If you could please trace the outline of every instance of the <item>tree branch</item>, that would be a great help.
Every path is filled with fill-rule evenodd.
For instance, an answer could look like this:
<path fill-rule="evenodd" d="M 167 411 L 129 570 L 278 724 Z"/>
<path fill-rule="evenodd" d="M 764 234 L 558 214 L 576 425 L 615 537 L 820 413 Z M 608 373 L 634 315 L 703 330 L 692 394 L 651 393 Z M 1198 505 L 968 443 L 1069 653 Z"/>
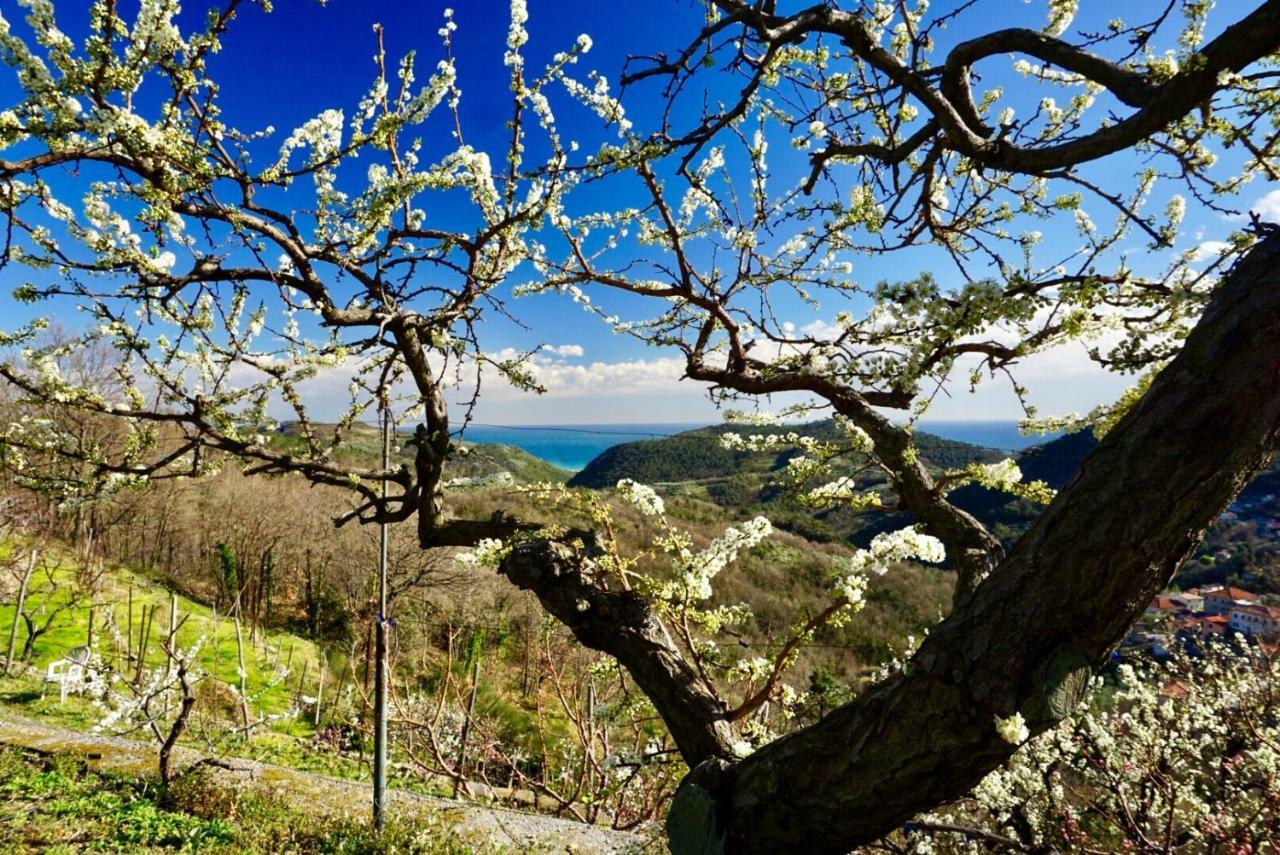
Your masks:
<path fill-rule="evenodd" d="M 810 35 L 825 34 L 839 38 L 849 50 L 922 104 L 940 126 L 943 145 L 972 159 L 977 165 L 1013 172 L 1036 174 L 1077 165 L 1129 148 L 1200 106 L 1220 88 L 1219 77 L 1223 72 L 1237 72 L 1271 54 L 1280 42 L 1280 0 L 1268 0 L 1206 45 L 1172 77 L 1158 86 L 1136 73 L 1069 44 L 1029 30 L 1013 29 L 998 31 L 957 45 L 944 63 L 940 87 L 936 90 L 926 76 L 905 64 L 873 38 L 862 15 L 819 5 L 787 17 L 767 14 L 741 0 L 713 0 L 719 9 L 743 23 L 764 46 L 801 42 Z M 1062 66 L 1108 88 L 1122 102 L 1139 108 L 1131 116 L 1068 141 L 1044 146 L 1019 146 L 999 137 L 978 117 L 968 85 L 968 70 L 981 58 L 1013 50 Z M 868 157 L 884 154 L 897 157 L 899 146 L 888 146 L 884 152 L 858 151 Z"/>
<path fill-rule="evenodd" d="M 745 393 L 758 395 L 792 391 L 807 391 L 826 399 L 838 413 L 849 419 L 871 437 L 876 456 L 892 474 L 891 485 L 904 505 L 929 533 L 943 541 L 957 569 L 956 604 L 967 599 L 1004 554 L 1000 543 L 976 518 L 948 501 L 913 448 L 910 433 L 876 411 L 874 406 L 892 406 L 889 402 L 897 393 L 861 393 L 829 377 L 806 370 L 769 367 L 767 371 L 749 365 L 741 371 L 713 368 L 696 356 L 688 361 L 687 374 L 691 378 L 710 382 Z"/>
<path fill-rule="evenodd" d="M 559 541 L 537 540 L 515 546 L 498 570 L 517 586 L 535 593 L 543 607 L 567 626 L 583 645 L 614 657 L 629 673 L 662 717 L 687 764 L 692 767 L 709 758 L 731 757 L 734 739 L 724 703 L 707 689 L 694 668 L 685 660 L 657 612 L 637 592 L 625 590 L 609 591 L 601 584 L 596 567 L 583 551 Z"/>

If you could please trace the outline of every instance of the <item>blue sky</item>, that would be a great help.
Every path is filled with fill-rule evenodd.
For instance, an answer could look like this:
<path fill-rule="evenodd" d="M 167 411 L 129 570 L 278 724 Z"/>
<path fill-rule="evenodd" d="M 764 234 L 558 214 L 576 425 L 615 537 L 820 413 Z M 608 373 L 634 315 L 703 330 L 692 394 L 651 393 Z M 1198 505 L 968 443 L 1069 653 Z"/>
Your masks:
<path fill-rule="evenodd" d="M 231 123 L 244 130 L 275 126 L 274 146 L 292 129 L 328 107 L 353 108 L 367 90 L 373 75 L 374 23 L 382 23 L 391 59 L 416 49 L 421 82 L 441 54 L 439 29 L 446 6 L 454 7 L 454 47 L 462 94 L 462 121 L 469 143 L 500 158 L 506 136 L 507 72 L 502 63 L 509 14 L 506 0 L 475 0 L 453 3 L 332 0 L 323 6 L 311 0 L 278 0 L 274 14 L 247 7 L 224 40 L 225 48 L 211 63 L 212 76 L 221 82 L 221 105 Z M 614 333 L 563 297 L 545 296 L 521 300 L 513 307 L 528 329 L 494 318 L 483 330 L 486 351 L 549 345 L 540 369 L 551 390 L 541 399 L 492 386 L 477 414 L 482 421 L 512 424 L 704 421 L 715 415 L 698 386 L 678 383 L 679 360 Z M 528 63 L 535 68 L 588 32 L 595 44 L 579 68 L 595 68 L 615 82 L 628 53 L 676 52 L 702 22 L 703 8 L 688 0 L 605 3 L 588 0 L 530 0 Z M 1079 411 L 1115 397 L 1132 379 L 1101 375 L 1075 348 L 1032 361 L 1021 376 L 1044 413 Z M 940 37 L 939 50 L 994 25 L 1042 28 L 1047 14 L 1044 0 L 985 0 Z M 1005 385 L 989 384 L 972 396 L 963 382 L 934 406 L 933 417 L 952 419 L 1016 418 L 1021 414 Z M 945 281 L 954 274 L 935 251 L 922 250 L 890 258 L 867 257 L 854 274 L 864 282 L 901 278 L 934 268 Z M 1225 237 L 1234 225 L 1190 203 L 1179 248 Z M 1118 10 L 1135 20 L 1164 3 L 1140 2 L 1119 6 L 1086 0 L 1073 29 L 1099 29 Z M 1047 92 L 1004 69 L 1007 64 L 994 59 L 982 67 L 989 80 L 1006 83 L 1011 103 L 1034 103 Z M 1084 173 L 1103 186 L 1129 185 L 1140 164 L 1134 155 L 1124 155 L 1087 167 Z M 12 267 L 0 273 L 0 326 L 12 327 L 32 311 L 8 298 L 23 276 Z M 583 108 L 557 109 L 563 134 L 588 141 L 601 139 L 598 120 Z M 623 102 L 638 128 L 644 128 L 657 117 L 656 86 L 631 89 Z M 825 302 L 815 310 L 796 301 L 783 306 L 798 327 L 829 321 L 842 306 Z M 615 184 L 586 190 L 572 205 L 626 204 L 627 186 Z M 87 3 L 60 2 L 59 25 L 74 38 L 85 31 Z M 1210 18 L 1210 35 L 1257 5 L 1249 2 L 1220 2 Z M 797 177 L 804 168 L 803 153 L 773 161 L 776 178 Z M 1048 243 L 1075 240 L 1069 216 L 1063 224 L 1042 225 Z M 207 0 L 187 0 L 181 19 L 186 29 L 204 18 Z M 0 68 L 0 110 L 16 96 L 12 74 Z M 1273 188 L 1254 185 L 1235 203 L 1242 210 L 1253 206 Z M 627 317 L 634 306 L 602 294 L 598 300 Z M 346 385 L 336 381 L 311 390 L 321 401 Z M 10 21 L 23 16 L 13 0 L 0 0 L 0 9 Z M 427 141 L 427 152 L 442 153 L 453 143 L 444 137 Z M 1158 269 L 1158 260 L 1135 256 L 1136 268 Z M 1158 188 L 1153 203 L 1161 207 L 1174 186 Z M 1100 223 L 1112 217 L 1098 205 L 1089 210 Z M 936 0 L 935 13 L 951 4 Z M 122 0 L 126 18 L 133 3 Z M 447 203 L 439 216 L 451 216 Z"/>

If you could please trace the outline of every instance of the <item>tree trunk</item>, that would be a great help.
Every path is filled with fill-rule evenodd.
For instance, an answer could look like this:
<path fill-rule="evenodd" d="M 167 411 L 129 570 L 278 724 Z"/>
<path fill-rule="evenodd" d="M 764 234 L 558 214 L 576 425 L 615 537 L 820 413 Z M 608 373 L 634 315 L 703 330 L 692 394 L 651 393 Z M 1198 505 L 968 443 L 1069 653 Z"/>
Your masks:
<path fill-rule="evenodd" d="M 5 662 L 4 676 L 8 676 L 14 659 L 14 652 L 19 621 L 22 617 L 25 604 L 25 600 L 30 580 L 34 572 L 37 560 L 37 555 L 33 550 L 28 561 L 27 567 L 21 579 L 19 592 L 17 597 L 14 616 L 11 626 Z"/>
<path fill-rule="evenodd" d="M 179 660 L 178 680 L 181 690 L 181 699 L 176 717 L 161 744 L 158 759 L 159 771 L 162 784 L 167 787 L 173 780 L 171 761 L 173 749 L 186 728 L 197 699 L 190 681 L 189 673 L 186 662 Z M 166 652 L 173 659 L 173 651 L 169 648 Z"/>
<path fill-rule="evenodd" d="M 977 592 L 931 633 L 906 670 L 810 727 L 772 743 L 737 764 L 716 757 L 701 764 L 681 786 L 668 820 L 672 852 L 770 852 L 844 853 L 897 827 L 916 813 L 962 796 L 1016 749 L 997 734 L 994 718 L 1021 712 L 1034 734 L 1052 727 L 1076 706 L 1092 675 L 1155 593 L 1165 586 L 1200 541 L 1206 528 L 1248 482 L 1274 460 L 1280 438 L 1280 236 L 1273 233 L 1247 254 L 1227 277 L 1183 348 L 1133 410 L 1102 440 L 1069 483 Z"/>

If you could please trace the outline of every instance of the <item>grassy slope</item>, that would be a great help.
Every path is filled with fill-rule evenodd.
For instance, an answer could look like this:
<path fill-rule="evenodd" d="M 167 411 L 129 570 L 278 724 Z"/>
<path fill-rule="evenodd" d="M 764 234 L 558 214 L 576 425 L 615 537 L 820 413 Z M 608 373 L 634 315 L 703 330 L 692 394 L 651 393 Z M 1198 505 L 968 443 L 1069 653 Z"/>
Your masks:
<path fill-rule="evenodd" d="M 242 626 L 248 693 L 252 720 L 272 719 L 254 730 L 249 740 L 227 738 L 225 728 L 240 721 L 234 686 L 238 684 L 238 661 L 234 622 L 204 605 L 180 596 L 176 599 L 179 616 L 189 616 L 178 633 L 178 643 L 186 648 L 204 637 L 198 656 L 200 667 L 208 677 L 199 684 L 195 724 L 183 741 L 203 748 L 199 738 L 203 720 L 215 724 L 212 733 L 221 734 L 216 750 L 232 755 L 250 757 L 340 778 L 362 780 L 368 777 L 368 767 L 362 758 L 313 745 L 314 725 L 309 705 L 297 716 L 286 715 L 298 694 L 316 697 L 322 656 L 326 659 L 323 695 L 328 712 L 349 666 L 338 661 L 344 657 L 324 653 L 314 642 L 280 630 L 260 631 L 258 643 L 251 643 L 248 628 Z M 51 629 L 37 640 L 29 669 L 14 668 L 9 677 L 0 676 L 0 705 L 21 714 L 83 732 L 94 728 L 104 713 L 85 697 L 72 695 L 62 704 L 57 686 L 44 683 L 45 668 L 73 648 L 85 644 L 89 618 L 88 604 L 59 614 Z M 127 592 L 133 588 L 134 638 L 136 644 L 144 608 L 158 606 L 146 664 L 154 669 L 165 661 L 156 641 L 167 629 L 170 594 L 164 587 L 128 569 L 112 567 L 107 570 L 95 611 L 95 648 L 107 664 L 132 675 L 135 664 L 126 665 L 110 635 L 102 634 L 103 608 L 113 610 L 122 635 L 126 632 Z M 392 786 L 434 794 L 440 786 L 392 768 Z M 53 545 L 41 547 L 60 558 L 56 578 L 69 579 L 75 572 L 74 560 L 66 550 Z M 15 606 L 0 603 L 0 658 L 4 654 Z M 29 603 L 57 603 L 34 578 Z M 277 664 L 289 664 L 289 675 L 280 681 Z M 20 652 L 26 631 L 19 626 L 16 649 Z M 14 548 L 14 544 L 0 544 L 0 559 Z"/>
<path fill-rule="evenodd" d="M 250 708 L 254 715 L 278 715 L 291 709 L 300 678 L 306 677 L 305 694 L 315 696 L 321 654 L 313 643 L 282 631 L 260 631 L 256 644 L 249 639 L 249 627 L 242 627 Z M 158 643 L 167 632 L 170 604 L 169 590 L 125 568 L 110 568 L 103 575 L 101 590 L 94 601 L 95 649 L 108 665 L 122 671 L 137 667 L 125 662 L 123 647 L 103 628 L 109 612 L 122 637 L 128 631 L 130 589 L 132 593 L 133 646 L 136 650 L 145 611 L 156 607 L 144 668 L 162 667 L 166 659 Z M 212 608 L 180 596 L 176 600 L 180 624 L 176 642 L 185 649 L 204 639 L 198 654 L 199 666 L 213 681 L 226 687 L 239 682 L 235 624 L 224 615 L 214 616 Z M 0 700 L 17 694 L 27 698 L 34 688 L 42 688 L 41 679 L 48 665 L 74 648 L 86 644 L 89 625 L 89 603 L 59 614 L 48 631 L 37 639 L 28 673 L 5 680 Z M 28 596 L 28 608 L 50 609 L 67 597 L 65 591 L 76 572 L 75 559 L 57 546 L 44 545 L 40 553 L 57 562 L 54 577 L 64 588 L 52 593 L 43 573 L 37 569 Z M 59 713 L 56 688 L 50 688 L 51 696 L 38 712 L 82 725 L 97 718 L 96 711 L 81 699 L 72 699 Z M 17 604 L 0 604 L 0 643 L 7 643 Z M 278 726 L 305 730 L 305 724 L 290 718 Z M 20 652 L 27 632 L 20 623 L 15 651 Z M 279 679 L 276 666 L 288 663 L 290 672 L 284 680 Z M 10 553 L 16 545 L 0 543 L 0 558 Z M 231 697 L 229 688 L 219 693 L 223 701 Z"/>

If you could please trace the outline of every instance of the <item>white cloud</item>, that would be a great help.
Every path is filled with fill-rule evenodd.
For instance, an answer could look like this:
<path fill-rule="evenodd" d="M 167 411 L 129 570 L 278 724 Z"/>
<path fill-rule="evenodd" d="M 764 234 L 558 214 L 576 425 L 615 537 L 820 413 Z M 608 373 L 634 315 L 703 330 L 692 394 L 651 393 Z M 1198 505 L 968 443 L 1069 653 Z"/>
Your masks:
<path fill-rule="evenodd" d="M 815 320 L 801 328 L 801 332 L 808 337 L 819 340 L 831 341 L 836 339 L 844 332 L 843 328 L 833 322 L 829 322 L 824 320 Z"/>
<path fill-rule="evenodd" d="M 1191 260 L 1194 263 L 1215 259 L 1224 251 L 1230 248 L 1231 244 L 1225 241 L 1210 240 L 1203 241 L 1192 251 Z"/>
<path fill-rule="evenodd" d="M 533 359 L 528 365 L 529 371 L 550 397 L 624 396 L 664 389 L 673 389 L 683 375 L 685 368 L 684 359 L 671 357 L 615 362 L 598 361 L 587 364 L 574 364 Z M 499 395 L 524 394 L 508 387 L 495 389 L 488 387 Z"/>
<path fill-rule="evenodd" d="M 1030 401 L 1042 416 L 1060 415 L 1086 412 L 1098 404 L 1113 402 L 1136 381 L 1136 377 L 1109 372 L 1090 359 L 1085 344 L 1077 342 L 1057 347 L 1026 357 L 1012 370 L 1017 381 L 1028 388 Z M 969 371 L 980 366 L 980 357 L 970 356 L 958 360 L 944 394 L 938 396 L 929 410 L 928 418 L 938 420 L 1009 420 L 1022 418 L 1024 414 L 1010 383 L 1002 376 L 990 377 L 985 374 L 977 389 L 971 392 L 967 380 Z M 1109 337 L 1093 344 L 1106 348 Z"/>
<path fill-rule="evenodd" d="M 482 409 L 502 412 L 504 418 L 527 421 L 516 414 L 526 406 L 531 414 L 542 412 L 541 420 L 550 422 L 679 421 L 678 413 L 700 411 L 702 419 L 709 408 L 704 385 L 681 381 L 686 366 L 682 358 L 664 357 L 607 362 L 573 363 L 559 357 L 580 357 L 586 351 L 579 345 L 545 346 L 527 358 L 525 366 L 537 384 L 547 389 L 541 396 L 512 387 L 492 366 L 485 365 L 481 374 Z M 322 421 L 335 420 L 350 404 L 349 385 L 358 372 L 358 362 L 349 360 L 339 365 L 322 369 L 299 385 L 299 392 L 312 417 Z M 446 375 L 447 397 L 453 405 L 465 405 L 472 395 L 476 363 L 467 361 L 459 376 L 451 365 Z M 232 382 L 238 385 L 263 379 L 261 374 L 248 366 L 236 365 Z M 274 396 L 269 410 L 275 418 L 288 419 L 297 417 L 279 396 Z M 487 354 L 494 361 L 518 359 L 527 356 L 524 350 L 507 348 Z M 406 379 L 396 385 L 392 396 L 402 399 L 414 395 L 411 383 Z M 432 367 L 439 373 L 443 366 L 432 358 Z"/>
<path fill-rule="evenodd" d="M 544 344 L 540 350 L 564 358 L 576 358 L 584 356 L 584 348 L 580 345 L 574 344 L 570 344 L 555 346 L 548 344 Z"/>
<path fill-rule="evenodd" d="M 1261 220 L 1275 223 L 1280 221 L 1280 188 L 1270 192 L 1258 199 L 1251 208 L 1251 213 L 1256 214 Z"/>
<path fill-rule="evenodd" d="M 582 361 L 586 349 L 576 344 L 544 345 L 532 354 L 510 347 L 487 355 L 496 361 L 526 358 L 526 369 L 546 393 L 539 396 L 513 387 L 490 366 L 484 366 L 481 381 L 482 395 L 479 412 L 481 420 L 505 423 L 594 423 L 659 421 L 680 422 L 715 421 L 719 417 L 707 396 L 707 385 L 683 379 L 686 367 L 682 357 L 657 354 L 636 359 Z M 1097 404 L 1113 401 L 1135 378 L 1110 374 L 1091 361 L 1082 342 L 1027 357 L 1014 372 L 1018 380 L 1030 388 L 1031 398 L 1044 415 L 1086 411 Z M 980 360 L 975 357 L 962 359 L 928 413 L 932 419 L 1016 419 L 1023 414 L 1006 379 L 986 377 L 975 393 L 968 390 L 968 375 Z M 323 370 L 301 384 L 300 393 L 314 419 L 334 420 L 350 403 L 349 385 L 358 368 L 354 361 Z M 465 406 L 473 391 L 475 363 L 467 361 L 458 378 L 451 364 L 447 377 L 451 407 Z M 800 334 L 820 340 L 830 340 L 842 332 L 836 324 L 821 319 L 795 325 Z M 751 353 L 767 360 L 783 347 L 762 339 Z M 270 408 L 273 415 L 284 419 L 295 417 L 285 403 L 277 397 Z M 257 372 L 241 365 L 234 380 L 244 382 L 261 379 Z M 413 394 L 408 381 L 398 384 L 394 394 L 404 402 Z M 797 401 L 781 395 L 768 406 L 775 409 Z M 1093 343 L 1105 348 L 1113 342 L 1114 332 Z M 438 372 L 443 367 L 434 358 L 431 366 Z M 1208 252 L 1212 241 L 1202 246 Z"/>

